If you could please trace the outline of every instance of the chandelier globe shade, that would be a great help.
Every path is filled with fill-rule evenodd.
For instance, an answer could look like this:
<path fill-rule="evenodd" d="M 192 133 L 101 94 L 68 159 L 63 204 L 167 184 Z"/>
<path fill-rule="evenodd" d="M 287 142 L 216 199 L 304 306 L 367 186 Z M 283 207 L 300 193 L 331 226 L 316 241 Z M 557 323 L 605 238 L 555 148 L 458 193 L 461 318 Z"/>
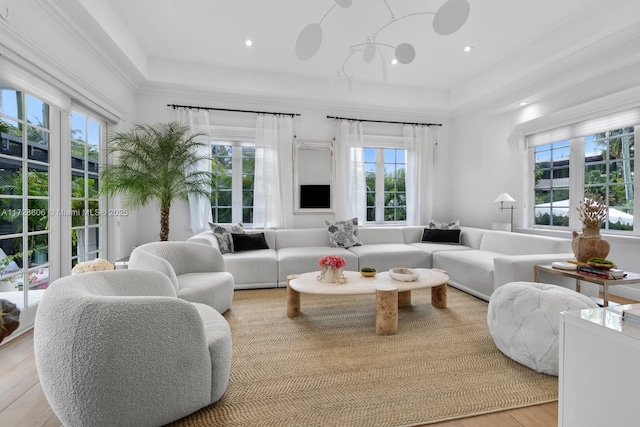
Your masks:
<path fill-rule="evenodd" d="M 322 43 L 323 33 L 321 26 L 317 23 L 310 23 L 301 31 L 297 39 L 295 47 L 296 56 L 301 60 L 307 60 L 313 57 L 319 49 Z"/>
<path fill-rule="evenodd" d="M 443 36 L 452 34 L 460 29 L 465 23 L 469 15 L 470 10 L 470 6 L 467 0 L 448 0 L 439 8 L 434 17 L 433 22 L 433 28 L 436 33 Z"/>
<path fill-rule="evenodd" d="M 376 52 L 377 48 L 374 42 L 368 42 L 363 52 L 363 59 L 365 63 L 370 63 L 375 57 Z"/>
<path fill-rule="evenodd" d="M 411 44 L 407 43 L 402 43 L 396 47 L 395 52 L 395 57 L 399 63 L 403 64 L 407 64 L 411 63 L 414 59 L 416 54 L 415 48 Z"/>
<path fill-rule="evenodd" d="M 335 0 L 338 5 L 344 8 L 349 8 L 352 4 L 353 0 Z"/>

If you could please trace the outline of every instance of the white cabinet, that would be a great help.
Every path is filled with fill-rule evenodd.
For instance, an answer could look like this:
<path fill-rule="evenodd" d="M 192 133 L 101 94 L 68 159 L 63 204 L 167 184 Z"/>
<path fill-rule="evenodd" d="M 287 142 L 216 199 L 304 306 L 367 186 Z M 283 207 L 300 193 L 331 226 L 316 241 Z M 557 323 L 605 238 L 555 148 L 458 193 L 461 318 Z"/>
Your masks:
<path fill-rule="evenodd" d="M 589 309 L 562 313 L 560 317 L 559 403 L 558 426 L 565 427 L 640 426 L 640 327 L 627 324 L 621 321 L 621 310 L 631 306 L 627 305 L 610 308 Z M 634 307 L 640 308 L 637 303 Z"/>

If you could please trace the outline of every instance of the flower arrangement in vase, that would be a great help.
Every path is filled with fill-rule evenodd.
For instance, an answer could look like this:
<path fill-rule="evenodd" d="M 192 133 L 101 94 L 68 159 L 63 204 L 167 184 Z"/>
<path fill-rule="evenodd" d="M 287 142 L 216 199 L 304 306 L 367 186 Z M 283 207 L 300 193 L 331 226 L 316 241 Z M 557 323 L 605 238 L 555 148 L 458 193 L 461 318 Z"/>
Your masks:
<path fill-rule="evenodd" d="M 318 280 L 328 283 L 345 283 L 346 279 L 343 274 L 343 269 L 347 264 L 346 260 L 340 256 L 332 255 L 320 257 L 318 265 L 321 269 L 320 275 L 318 276 Z"/>
<path fill-rule="evenodd" d="M 600 232 L 602 222 L 606 219 L 608 208 L 604 203 L 602 196 L 597 199 L 586 197 L 576 209 L 584 226 L 582 235 L 573 230 L 573 235 L 572 248 L 578 262 L 586 262 L 590 258 L 606 258 L 610 250 L 610 246 L 608 242 L 602 239 Z"/>

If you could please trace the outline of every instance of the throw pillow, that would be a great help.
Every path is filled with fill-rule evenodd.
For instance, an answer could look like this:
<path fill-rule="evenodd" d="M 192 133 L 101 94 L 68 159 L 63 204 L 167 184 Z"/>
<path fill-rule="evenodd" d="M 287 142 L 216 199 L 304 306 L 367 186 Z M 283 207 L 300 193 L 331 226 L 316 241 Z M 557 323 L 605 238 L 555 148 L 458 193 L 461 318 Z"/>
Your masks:
<path fill-rule="evenodd" d="M 358 220 L 357 217 L 344 221 L 332 221 L 324 220 L 328 227 L 329 238 L 331 247 L 348 248 L 354 246 L 361 246 L 362 243 L 358 236 Z"/>
<path fill-rule="evenodd" d="M 449 222 L 443 222 L 434 220 L 430 220 L 428 223 L 428 228 L 431 229 L 451 230 L 455 230 L 459 229 L 460 221 L 461 220 L 457 220 Z"/>
<path fill-rule="evenodd" d="M 266 241 L 264 233 L 260 232 L 261 233 L 231 233 L 232 240 L 233 244 L 233 251 L 235 252 L 255 250 L 264 249 L 270 249 Z"/>
<path fill-rule="evenodd" d="M 210 227 L 218 242 L 221 253 L 233 252 L 233 243 L 231 237 L 231 233 L 244 233 L 243 223 L 229 223 L 225 224 L 209 223 Z"/>
<path fill-rule="evenodd" d="M 456 244 L 460 244 L 460 236 L 461 230 L 457 229 L 457 230 L 428 229 L 426 227 L 423 232 L 422 238 L 422 242 L 443 243 Z"/>

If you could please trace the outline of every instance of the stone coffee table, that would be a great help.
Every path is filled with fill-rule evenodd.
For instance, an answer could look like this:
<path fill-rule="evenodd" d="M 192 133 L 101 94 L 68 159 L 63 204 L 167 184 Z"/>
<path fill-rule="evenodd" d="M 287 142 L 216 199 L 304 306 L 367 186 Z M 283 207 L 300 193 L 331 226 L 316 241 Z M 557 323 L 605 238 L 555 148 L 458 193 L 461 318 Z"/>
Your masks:
<path fill-rule="evenodd" d="M 444 270 L 432 269 L 414 269 L 420 272 L 420 276 L 417 280 L 409 282 L 399 281 L 392 279 L 387 272 L 382 272 L 373 277 L 363 277 L 359 272 L 349 271 L 343 271 L 347 280 L 345 284 L 325 283 L 317 280 L 320 271 L 288 276 L 287 287 L 288 296 L 287 307 L 287 315 L 291 318 L 298 316 L 300 312 L 300 293 L 323 295 L 347 295 L 376 294 L 376 333 L 380 335 L 391 335 L 397 333 L 398 307 L 406 307 L 411 305 L 411 290 L 431 287 L 431 301 L 433 306 L 439 308 L 446 308 L 447 304 L 446 295 L 446 288 L 449 278 Z"/>

